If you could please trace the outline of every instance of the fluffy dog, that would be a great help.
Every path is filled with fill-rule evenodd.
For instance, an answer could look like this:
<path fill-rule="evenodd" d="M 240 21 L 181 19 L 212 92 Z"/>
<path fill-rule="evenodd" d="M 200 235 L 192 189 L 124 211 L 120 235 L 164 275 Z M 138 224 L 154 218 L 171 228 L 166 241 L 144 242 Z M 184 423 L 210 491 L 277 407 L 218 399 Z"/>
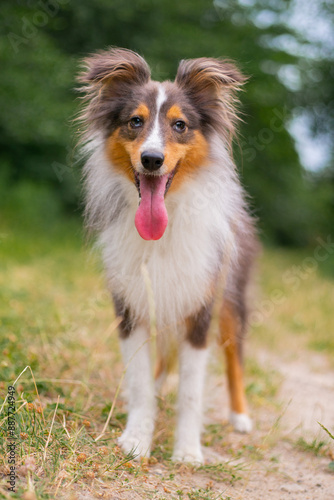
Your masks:
<path fill-rule="evenodd" d="M 253 221 L 247 209 L 245 198 L 231 154 L 231 147 L 237 121 L 235 105 L 237 93 L 245 79 L 233 63 L 221 59 L 203 58 L 181 61 L 174 81 L 157 82 L 151 80 L 149 67 L 143 58 L 130 50 L 113 48 L 93 55 L 84 60 L 84 69 L 79 78 L 85 95 L 86 105 L 81 116 L 85 129 L 83 141 L 88 157 L 84 170 L 87 226 L 98 234 L 107 276 L 117 315 L 122 318 L 120 325 L 120 342 L 125 365 L 128 396 L 128 421 L 119 442 L 126 453 L 132 450 L 140 457 L 150 455 L 156 411 L 155 392 L 150 356 L 150 319 L 146 272 L 154 301 L 157 330 L 158 362 L 156 375 L 159 385 L 166 374 L 171 343 L 177 343 L 179 355 L 178 419 L 173 460 L 201 463 L 203 459 L 200 441 L 203 390 L 208 347 L 208 330 L 219 286 L 223 281 L 223 295 L 220 299 L 220 342 L 226 354 L 228 384 L 231 404 L 230 421 L 238 432 L 251 431 L 251 421 L 247 413 L 242 371 L 241 348 L 247 321 L 246 292 L 250 271 L 258 246 Z"/>

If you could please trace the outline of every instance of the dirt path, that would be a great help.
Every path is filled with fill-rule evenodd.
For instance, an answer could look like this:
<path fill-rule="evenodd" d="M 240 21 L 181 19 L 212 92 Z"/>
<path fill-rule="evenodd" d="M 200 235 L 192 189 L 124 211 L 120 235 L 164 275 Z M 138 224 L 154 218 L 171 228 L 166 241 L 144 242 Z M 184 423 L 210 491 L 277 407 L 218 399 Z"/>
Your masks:
<path fill-rule="evenodd" d="M 248 500 L 307 500 L 327 500 L 334 499 L 334 474 L 330 472 L 328 465 L 331 459 L 328 455 L 316 455 L 311 451 L 301 449 L 295 444 L 301 436 L 308 444 L 314 440 L 331 442 L 318 423 L 319 421 L 330 430 L 334 430 L 334 373 L 324 357 L 307 352 L 300 353 L 298 360 L 283 359 L 265 351 L 253 353 L 262 368 L 277 371 L 282 379 L 279 391 L 275 399 L 277 406 L 260 407 L 252 411 L 256 429 L 249 435 L 239 435 L 226 429 L 226 434 L 222 442 L 204 448 L 204 455 L 207 464 L 231 462 L 231 453 L 237 455 L 241 449 L 240 459 L 233 460 L 232 464 L 242 463 L 241 479 L 230 486 L 213 481 L 211 494 L 202 498 L 218 499 L 220 494 L 225 498 Z M 208 377 L 208 387 L 206 403 L 205 425 L 221 424 L 222 420 L 227 420 L 227 393 L 224 379 L 212 373 Z M 182 488 L 204 488 L 211 484 L 201 476 L 182 471 L 178 479 Z M 161 467 L 157 465 L 157 470 L 161 472 Z"/>
<path fill-rule="evenodd" d="M 280 500 L 287 499 L 334 499 L 334 474 L 330 472 L 328 465 L 330 460 L 330 456 L 317 456 L 312 452 L 298 449 L 296 442 L 299 437 L 303 437 L 307 443 L 312 443 L 313 439 L 320 441 L 330 441 L 320 427 L 318 421 L 330 430 L 334 430 L 334 373 L 325 358 L 306 352 L 300 353 L 298 360 L 291 361 L 282 359 L 266 352 L 257 352 L 256 356 L 260 365 L 275 370 L 281 374 L 282 382 L 277 398 L 278 408 L 269 410 L 260 408 L 254 413 L 255 429 L 250 436 L 241 436 L 231 433 L 227 438 L 228 445 L 234 447 L 252 447 L 260 455 L 258 460 L 250 457 L 248 470 L 242 474 L 243 480 L 228 488 L 225 493 L 234 499 L 257 500 L 261 499 Z M 217 408 L 217 401 L 211 400 L 211 409 L 205 420 L 215 421 L 221 414 Z M 206 448 L 207 452 L 206 459 L 211 460 L 210 448 Z M 228 460 L 228 456 L 220 455 L 221 459 Z"/>

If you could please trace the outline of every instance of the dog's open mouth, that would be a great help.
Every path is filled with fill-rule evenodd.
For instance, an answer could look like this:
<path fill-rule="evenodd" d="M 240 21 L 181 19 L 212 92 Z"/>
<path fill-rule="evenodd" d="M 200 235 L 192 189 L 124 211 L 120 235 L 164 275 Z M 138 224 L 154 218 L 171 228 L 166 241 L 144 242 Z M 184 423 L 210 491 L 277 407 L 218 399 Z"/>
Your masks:
<path fill-rule="evenodd" d="M 151 175 L 135 173 L 135 181 L 139 196 L 139 204 L 135 218 L 135 225 L 141 237 L 146 240 L 159 240 L 163 235 L 167 226 L 168 220 L 168 216 L 165 204 L 164 198 L 170 186 L 176 171 L 175 168 L 171 173 L 163 175 Z"/>

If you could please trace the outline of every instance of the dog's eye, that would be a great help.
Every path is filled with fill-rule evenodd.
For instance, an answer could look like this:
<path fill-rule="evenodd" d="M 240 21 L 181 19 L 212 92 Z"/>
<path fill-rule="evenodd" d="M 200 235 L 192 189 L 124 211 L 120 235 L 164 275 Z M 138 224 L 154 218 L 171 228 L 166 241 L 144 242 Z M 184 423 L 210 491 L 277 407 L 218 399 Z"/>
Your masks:
<path fill-rule="evenodd" d="M 143 123 L 143 120 L 139 117 L 138 116 L 131 118 L 131 120 L 129 122 L 131 128 L 136 129 L 142 127 Z"/>
<path fill-rule="evenodd" d="M 173 126 L 173 129 L 178 132 L 184 132 L 186 128 L 186 123 L 184 121 L 180 120 L 179 120 L 175 122 Z"/>

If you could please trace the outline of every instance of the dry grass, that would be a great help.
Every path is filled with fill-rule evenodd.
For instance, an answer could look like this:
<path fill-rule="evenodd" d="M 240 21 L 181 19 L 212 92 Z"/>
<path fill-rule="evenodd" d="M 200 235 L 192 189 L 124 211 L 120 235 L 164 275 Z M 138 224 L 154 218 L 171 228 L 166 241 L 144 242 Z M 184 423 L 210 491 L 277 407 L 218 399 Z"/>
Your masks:
<path fill-rule="evenodd" d="M 171 392 L 159 400 L 160 407 L 152 457 L 149 461 L 134 462 L 132 456 L 124 457 L 115 441 L 124 427 L 126 418 L 124 402 L 117 392 L 123 371 L 117 340 L 117 325 L 99 268 L 97 257 L 83 245 L 79 227 L 74 223 L 66 222 L 46 233 L 36 231 L 33 235 L 26 227 L 1 227 L 0 262 L 1 269 L 0 282 L 1 348 L 0 383 L 2 403 L 6 396 L 7 386 L 16 380 L 16 422 L 18 478 L 15 497 L 28 500 L 36 498 L 105 498 L 200 499 L 228 498 L 227 488 L 239 480 L 252 462 L 261 460 L 261 446 L 240 446 L 239 450 L 226 448 L 224 426 L 216 424 L 205 428 L 204 444 L 227 453 L 226 463 L 214 463 L 198 468 L 174 465 L 170 462 L 175 415 L 175 393 Z M 333 352 L 331 305 L 334 301 L 333 285 L 317 271 L 310 274 L 294 292 L 280 279 L 285 270 L 305 257 L 293 252 L 267 251 L 263 261 L 262 295 L 266 298 L 278 284 L 285 298 L 254 330 L 249 340 L 253 344 L 284 350 L 287 332 L 299 345 Z M 246 365 L 249 397 L 253 407 L 260 408 L 264 405 L 275 405 L 275 395 L 281 381 L 275 370 L 262 369 L 251 356 Z M 8 472 L 6 449 L 7 410 L 8 402 L 4 403 L 0 417 L 1 431 L 1 468 L 4 473 Z M 0 493 L 8 498 L 5 476 L 0 483 Z M 115 404 L 105 434 L 101 435 L 114 400 Z M 214 361 L 210 370 L 218 372 L 223 369 Z M 192 480 L 196 471 L 196 483 Z"/>
<path fill-rule="evenodd" d="M 259 292 L 253 317 L 254 321 L 252 329 L 252 342 L 259 345 L 268 347 L 272 350 L 286 351 L 287 343 L 293 356 L 295 349 L 305 348 L 324 353 L 334 362 L 333 312 L 334 294 L 333 280 L 334 276 L 334 253 L 322 254 L 325 260 L 317 262 L 313 249 L 299 251 L 267 250 L 262 257 L 259 277 Z"/>

